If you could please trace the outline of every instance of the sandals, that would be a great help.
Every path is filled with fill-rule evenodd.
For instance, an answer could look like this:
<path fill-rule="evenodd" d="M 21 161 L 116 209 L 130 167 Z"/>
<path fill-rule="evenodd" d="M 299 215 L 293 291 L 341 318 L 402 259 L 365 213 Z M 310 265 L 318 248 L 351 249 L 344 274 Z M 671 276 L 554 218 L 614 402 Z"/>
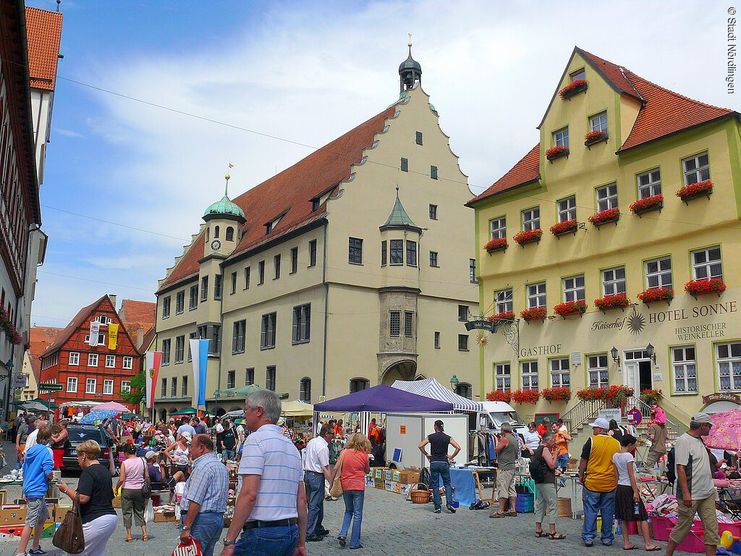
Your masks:
<path fill-rule="evenodd" d="M 127 537 L 125 540 L 126 544 L 127 543 L 133 542 L 133 537 Z"/>
<path fill-rule="evenodd" d="M 535 537 L 537 538 L 541 538 L 548 537 L 548 533 L 547 533 L 544 531 L 536 531 L 535 533 Z"/>
<path fill-rule="evenodd" d="M 149 539 L 150 538 L 148 534 L 144 535 L 143 534 L 141 539 L 143 542 L 147 542 Z"/>
<path fill-rule="evenodd" d="M 645 548 L 645 551 L 657 551 L 662 550 L 662 547 L 661 547 L 657 545 L 653 545 L 655 546 Z"/>
<path fill-rule="evenodd" d="M 546 536 L 550 538 L 552 540 L 562 540 L 566 538 L 566 536 L 560 533 L 556 532 L 552 533 L 547 533 Z"/>

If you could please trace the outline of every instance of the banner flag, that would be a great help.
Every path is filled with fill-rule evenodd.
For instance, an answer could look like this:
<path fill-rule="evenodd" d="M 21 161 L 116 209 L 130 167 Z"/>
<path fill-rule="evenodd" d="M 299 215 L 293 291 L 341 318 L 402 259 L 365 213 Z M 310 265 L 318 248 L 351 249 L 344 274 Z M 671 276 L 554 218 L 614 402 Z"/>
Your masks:
<path fill-rule="evenodd" d="M 189 339 L 192 359 L 194 384 L 193 385 L 192 405 L 197 409 L 205 406 L 206 379 L 208 363 L 208 357 L 209 339 Z"/>
<path fill-rule="evenodd" d="M 100 322 L 96 320 L 95 321 L 91 321 L 90 325 L 89 334 L 89 342 L 88 342 L 90 346 L 98 346 L 98 340 L 100 332 Z"/>
<path fill-rule="evenodd" d="M 153 408 L 154 400 L 154 393 L 157 383 L 161 362 L 162 352 L 154 351 L 147 351 L 145 354 L 146 369 L 145 367 L 145 383 L 146 389 L 145 393 L 146 397 L 146 407 L 150 409 Z M 162 395 L 163 397 L 167 394 L 163 391 Z"/>
<path fill-rule="evenodd" d="M 109 334 L 108 343 L 108 350 L 116 350 L 117 346 L 117 340 L 119 328 L 119 324 L 112 323 L 108 325 Z"/>

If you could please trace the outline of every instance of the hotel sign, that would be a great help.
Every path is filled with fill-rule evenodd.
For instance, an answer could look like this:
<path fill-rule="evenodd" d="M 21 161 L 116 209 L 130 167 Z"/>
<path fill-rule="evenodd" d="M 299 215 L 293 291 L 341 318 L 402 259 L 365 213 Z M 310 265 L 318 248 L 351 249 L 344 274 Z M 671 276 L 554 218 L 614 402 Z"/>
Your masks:
<path fill-rule="evenodd" d="M 741 404 L 741 396 L 731 393 L 716 393 L 704 396 L 702 398 L 704 404 L 709 404 L 714 402 L 723 401 L 727 401 L 739 404 Z"/>

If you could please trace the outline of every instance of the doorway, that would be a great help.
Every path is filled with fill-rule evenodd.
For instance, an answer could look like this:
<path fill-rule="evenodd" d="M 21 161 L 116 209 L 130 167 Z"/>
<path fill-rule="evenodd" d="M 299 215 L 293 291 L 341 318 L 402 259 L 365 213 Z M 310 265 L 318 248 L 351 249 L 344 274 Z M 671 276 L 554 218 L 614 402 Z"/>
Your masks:
<path fill-rule="evenodd" d="M 639 361 L 638 378 L 638 388 L 636 394 L 637 395 L 644 390 L 648 389 L 652 389 L 652 365 L 650 360 L 648 361 Z"/>

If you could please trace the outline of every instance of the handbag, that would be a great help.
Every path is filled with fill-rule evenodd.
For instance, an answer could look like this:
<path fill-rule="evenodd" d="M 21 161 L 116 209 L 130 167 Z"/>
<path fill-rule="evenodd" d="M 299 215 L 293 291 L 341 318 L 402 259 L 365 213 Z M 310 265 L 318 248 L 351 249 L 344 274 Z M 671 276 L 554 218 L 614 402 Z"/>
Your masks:
<path fill-rule="evenodd" d="M 199 542 L 195 539 L 191 537 L 187 543 L 180 542 L 179 544 L 171 554 L 171 556 L 202 556 L 202 551 Z"/>
<path fill-rule="evenodd" d="M 342 466 L 345 452 L 344 449 L 341 453 L 335 466 L 335 475 L 329 491 L 330 496 L 335 498 L 339 497 L 343 495 L 343 491 L 341 481 Z"/>
<path fill-rule="evenodd" d="M 52 544 L 56 547 L 70 554 L 78 554 L 84 551 L 85 547 L 85 543 L 79 505 L 79 493 L 73 500 L 73 509 L 67 513 L 62 523 L 55 533 L 52 539 Z"/>
<path fill-rule="evenodd" d="M 148 470 L 148 466 L 144 458 L 139 458 L 143 461 L 144 469 L 144 485 L 142 489 L 143 494 L 145 499 L 151 498 L 152 492 L 151 482 Z"/>

